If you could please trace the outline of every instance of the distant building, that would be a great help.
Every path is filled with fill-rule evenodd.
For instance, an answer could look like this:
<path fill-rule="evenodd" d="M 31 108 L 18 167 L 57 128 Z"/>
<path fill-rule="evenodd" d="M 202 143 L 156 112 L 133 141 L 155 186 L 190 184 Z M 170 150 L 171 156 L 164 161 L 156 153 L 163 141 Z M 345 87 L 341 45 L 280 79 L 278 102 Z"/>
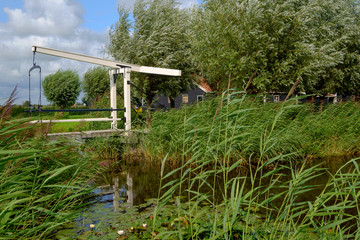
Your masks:
<path fill-rule="evenodd" d="M 212 91 L 210 87 L 205 80 L 201 79 L 199 84 L 194 82 L 194 86 L 188 90 L 182 93 L 175 97 L 174 102 L 174 107 L 177 108 L 181 107 L 182 105 L 186 105 L 196 103 L 205 100 L 205 95 L 211 93 Z M 171 108 L 171 100 L 168 96 L 164 95 L 159 95 L 153 105 L 154 108 L 167 108 L 165 109 Z"/>
<path fill-rule="evenodd" d="M 307 96 L 305 92 L 297 92 L 299 93 L 293 95 L 292 97 L 299 97 L 298 101 L 296 102 L 303 103 L 309 103 L 322 104 L 335 103 L 341 101 L 348 101 L 349 99 L 356 100 L 355 96 L 351 97 L 352 96 L 343 96 L 335 94 L 330 94 L 324 95 L 314 94 L 316 95 L 311 94 Z M 265 102 L 283 102 L 286 98 L 288 93 L 284 92 L 270 92 L 272 93 L 267 93 L 263 98 L 264 103 Z"/>

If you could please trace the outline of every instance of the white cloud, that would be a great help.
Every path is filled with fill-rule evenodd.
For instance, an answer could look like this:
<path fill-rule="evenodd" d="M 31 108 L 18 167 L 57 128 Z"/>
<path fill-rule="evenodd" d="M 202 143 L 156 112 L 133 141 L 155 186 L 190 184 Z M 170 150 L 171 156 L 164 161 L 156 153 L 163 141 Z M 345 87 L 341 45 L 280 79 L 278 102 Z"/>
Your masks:
<path fill-rule="evenodd" d="M 102 32 L 97 32 L 90 29 L 86 29 L 81 27 L 83 21 L 84 13 L 83 7 L 73 0 L 48 0 L 44 1 L 32 0 L 25 0 L 22 9 L 15 9 L 5 8 L 4 11 L 8 16 L 9 22 L 0 24 L 0 48 L 1 52 L 0 59 L 0 104 L 4 102 L 16 85 L 18 86 L 17 103 L 20 103 L 28 99 L 28 72 L 32 64 L 32 46 L 36 45 L 99 57 L 104 57 L 103 50 L 107 40 L 107 29 Z M 81 77 L 91 65 L 84 63 L 38 54 L 36 54 L 36 63 L 42 67 L 42 79 L 47 75 L 55 72 L 59 69 L 72 69 L 77 71 Z M 39 83 L 38 71 L 34 70 L 31 74 L 31 98 L 36 104 L 39 97 Z M 42 97 L 42 103 L 46 103 L 45 97 Z"/>
<path fill-rule="evenodd" d="M 0 24 L 0 104 L 4 102 L 16 85 L 18 86 L 17 103 L 20 103 L 28 99 L 28 72 L 32 64 L 32 54 L 31 47 L 34 45 L 53 48 L 97 57 L 104 57 L 104 48 L 107 43 L 108 29 L 106 29 L 102 32 L 98 32 L 81 27 L 84 20 L 84 8 L 75 0 L 24 0 L 23 5 L 21 9 L 12 9 L 8 7 L 2 10 L 8 15 L 8 22 Z M 75 61 L 38 54 L 36 56 L 36 63 L 42 67 L 42 78 L 49 74 L 56 72 L 59 68 L 64 69 L 71 69 L 76 70 L 81 77 L 91 65 Z M 37 71 L 33 71 L 31 81 L 31 100 L 36 99 L 35 104 L 39 97 L 38 76 Z M 197 0 L 181 0 L 180 2 L 182 7 L 188 7 L 192 4 L 197 4 Z M 124 3 L 126 7 L 131 8 L 136 0 L 119 0 L 119 4 Z M 45 97 L 42 97 L 44 103 L 46 103 Z"/>
<path fill-rule="evenodd" d="M 43 1 L 25 0 L 24 3 L 23 9 L 13 9 L 5 8 L 4 11 L 8 16 L 9 20 L 8 24 L 10 29 L 14 30 L 14 34 L 21 35 L 27 35 L 31 34 L 36 35 L 49 35 L 53 34 L 60 35 L 68 35 L 72 34 L 74 29 L 78 27 L 83 21 L 84 10 L 80 4 L 75 1 L 69 0 L 57 0 Z"/>

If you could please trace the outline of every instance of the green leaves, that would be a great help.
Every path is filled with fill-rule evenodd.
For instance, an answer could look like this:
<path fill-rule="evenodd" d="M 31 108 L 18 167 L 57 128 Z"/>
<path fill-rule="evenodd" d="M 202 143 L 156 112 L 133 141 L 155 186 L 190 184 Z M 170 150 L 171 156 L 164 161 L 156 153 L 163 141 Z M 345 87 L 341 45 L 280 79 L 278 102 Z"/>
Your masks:
<path fill-rule="evenodd" d="M 348 161 L 344 166 L 340 156 L 350 155 L 355 157 L 359 149 L 359 129 L 360 109 L 357 103 L 329 105 L 319 111 L 312 105 L 294 105 L 290 101 L 283 103 L 263 103 L 262 99 L 229 90 L 220 97 L 189 107 L 165 113 L 155 113 L 151 131 L 145 137 L 144 148 L 152 157 L 162 161 L 161 189 L 153 223 L 155 227 L 162 217 L 160 213 L 161 209 L 165 210 L 175 194 L 183 194 L 188 198 L 176 200 L 178 217 L 188 216 L 188 228 L 176 226 L 165 233 L 174 236 L 180 231 L 184 239 L 219 239 L 244 239 L 248 238 L 265 239 L 319 239 L 342 238 L 358 236 L 357 226 L 359 219 L 360 174 L 359 159 Z M 178 163 L 178 168 L 166 171 L 165 165 L 173 162 Z M 317 159 L 325 159 L 321 166 L 314 164 L 322 161 Z"/>
<path fill-rule="evenodd" d="M 295 0 L 289 1 L 238 1 L 228 0 L 224 1 L 215 0 L 204 2 L 201 8 L 194 12 L 191 43 L 191 51 L 194 62 L 213 88 L 220 91 L 227 87 L 228 75 L 232 75 L 231 86 L 243 89 L 254 72 L 255 77 L 249 90 L 255 93 L 269 91 L 288 91 L 299 75 L 305 80 L 300 85 L 298 91 L 314 92 L 355 94 L 359 89 L 359 41 L 359 15 L 354 9 L 359 7 L 359 2 L 340 0 L 322 1 L 324 0 L 308 1 Z"/>
<path fill-rule="evenodd" d="M 83 89 L 86 94 L 86 100 L 93 100 L 102 95 L 109 90 L 109 75 L 108 70 L 104 67 L 99 66 L 101 67 L 95 67 L 88 70 L 84 75 L 84 79 L 82 83 L 82 85 Z"/>
<path fill-rule="evenodd" d="M 80 82 L 79 77 L 77 73 L 71 70 L 61 71 L 63 70 L 58 70 L 55 74 L 51 74 L 45 77 L 43 82 L 44 94 L 49 101 L 54 103 L 58 106 L 62 108 L 70 106 L 74 104 L 80 92 Z"/>
<path fill-rule="evenodd" d="M 32 239 L 47 239 L 57 227 L 72 220 L 77 216 L 73 214 L 85 207 L 83 201 L 92 189 L 83 187 L 89 178 L 92 167 L 79 160 L 79 156 L 73 146 L 67 142 L 47 142 L 42 139 L 35 139 L 34 134 L 30 135 L 29 130 L 35 131 L 35 126 L 23 125 L 27 119 L 19 119 L 10 121 L 2 121 L 2 126 L 0 133 L 0 238 L 5 239 L 17 239 L 21 238 Z"/>
<path fill-rule="evenodd" d="M 166 94 L 171 97 L 175 97 L 180 92 L 186 90 L 191 83 L 189 74 L 194 72 L 190 64 L 189 55 L 189 39 L 188 30 L 190 26 L 189 15 L 187 11 L 180 9 L 178 4 L 173 0 L 166 0 L 162 1 L 154 0 L 148 1 L 140 0 L 135 3 L 133 14 L 134 22 L 130 21 L 128 12 L 122 8 L 119 9 L 119 19 L 109 32 L 110 38 L 110 43 L 107 49 L 110 54 L 118 60 L 145 66 L 178 69 L 182 70 L 182 77 L 169 77 L 139 74 L 132 74 L 132 81 L 137 87 L 134 93 L 140 98 L 146 99 L 148 107 L 151 106 L 154 97 L 158 94 Z M 147 121 L 149 124 L 150 118 L 150 113 Z"/>

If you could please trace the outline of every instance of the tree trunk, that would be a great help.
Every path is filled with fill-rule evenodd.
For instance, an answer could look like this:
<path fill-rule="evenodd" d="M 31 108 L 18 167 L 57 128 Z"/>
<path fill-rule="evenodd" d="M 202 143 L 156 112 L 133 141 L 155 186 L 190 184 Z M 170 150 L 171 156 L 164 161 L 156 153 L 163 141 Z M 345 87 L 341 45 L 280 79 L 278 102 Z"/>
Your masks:
<path fill-rule="evenodd" d="M 173 97 L 169 97 L 170 101 L 170 106 L 171 108 L 175 108 L 175 99 Z"/>
<path fill-rule="evenodd" d="M 147 98 L 146 101 L 147 106 L 146 115 L 146 123 L 148 128 L 150 128 L 151 118 L 151 110 L 152 98 Z"/>
<path fill-rule="evenodd" d="M 146 119 L 146 123 L 148 128 L 150 128 L 151 118 L 151 107 L 153 100 L 154 96 L 153 89 L 153 78 L 151 77 L 147 77 L 148 79 L 148 84 L 146 92 L 146 102 L 147 106 Z"/>

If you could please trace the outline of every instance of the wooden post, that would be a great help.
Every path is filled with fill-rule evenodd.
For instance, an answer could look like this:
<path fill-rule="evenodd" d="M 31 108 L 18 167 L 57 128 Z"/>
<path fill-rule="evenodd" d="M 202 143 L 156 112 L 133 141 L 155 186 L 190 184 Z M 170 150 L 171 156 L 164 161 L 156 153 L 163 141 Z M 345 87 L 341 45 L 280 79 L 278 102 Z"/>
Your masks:
<path fill-rule="evenodd" d="M 123 67 L 124 85 L 124 106 L 125 110 L 124 114 L 125 126 L 125 131 L 130 131 L 131 129 L 131 104 L 130 85 L 130 75 L 131 69 L 127 67 L 125 67 L 124 69 Z"/>
<path fill-rule="evenodd" d="M 116 92 L 116 76 L 115 74 L 117 73 L 116 69 L 111 69 L 113 70 L 109 70 L 110 78 L 110 108 L 113 109 L 117 109 Z M 117 129 L 117 111 L 112 111 L 111 114 L 112 121 L 111 125 L 111 129 Z"/>
<path fill-rule="evenodd" d="M 126 182 L 127 186 L 127 191 L 126 191 L 128 199 L 127 198 L 127 203 L 130 204 L 131 208 L 133 205 L 134 201 L 133 184 L 133 179 L 130 175 L 128 171 L 127 174 L 127 178 Z"/>
<path fill-rule="evenodd" d="M 119 187 L 119 176 L 117 176 L 113 178 L 113 184 L 112 186 L 114 191 L 113 194 L 113 202 L 114 212 L 118 212 L 119 211 L 120 203 L 119 192 L 120 194 Z"/>
<path fill-rule="evenodd" d="M 37 46 L 33 46 L 31 51 L 44 54 L 85 62 L 94 64 L 101 65 L 112 68 L 109 72 L 110 78 L 110 104 L 112 109 L 117 109 L 116 96 L 116 74 L 123 74 L 124 78 L 124 102 L 125 114 L 124 112 L 125 120 L 125 131 L 131 131 L 131 115 L 130 80 L 130 75 L 131 71 L 148 74 L 152 74 L 168 76 L 181 76 L 181 70 L 142 66 L 98 58 L 75 53 L 67 52 L 59 50 Z M 111 116 L 112 120 L 111 129 L 117 129 L 117 111 L 112 111 Z"/>

